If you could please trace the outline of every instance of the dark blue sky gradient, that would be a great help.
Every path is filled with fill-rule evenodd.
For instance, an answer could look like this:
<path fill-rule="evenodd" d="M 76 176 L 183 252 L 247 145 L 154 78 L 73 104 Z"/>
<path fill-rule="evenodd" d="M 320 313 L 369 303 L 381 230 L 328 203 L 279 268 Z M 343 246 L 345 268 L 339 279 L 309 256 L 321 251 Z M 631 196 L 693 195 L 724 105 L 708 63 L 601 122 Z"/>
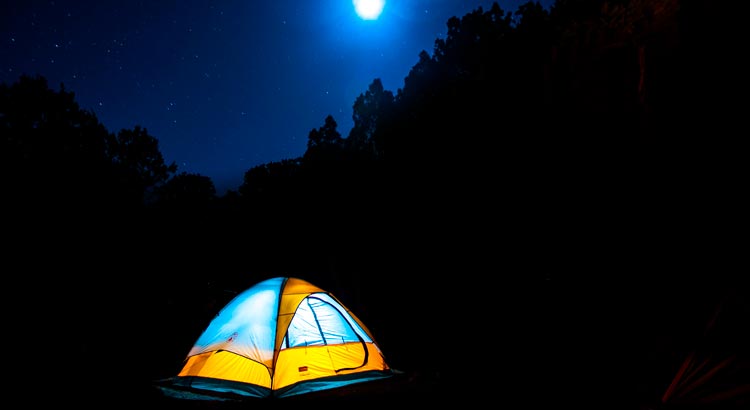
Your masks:
<path fill-rule="evenodd" d="M 434 41 L 445 36 L 447 20 L 452 16 L 460 17 L 478 7 L 489 8 L 493 1 L 419 0 L 388 0 L 380 19 L 366 22 L 357 17 L 351 0 L 283 0 L 263 1 L 157 0 L 44 1 L 26 0 L 0 6 L 0 81 L 10 85 L 22 74 L 45 76 L 56 91 L 63 82 L 67 91 L 73 91 L 82 108 L 93 111 L 110 132 L 141 125 L 157 140 L 167 163 L 176 162 L 179 172 L 197 173 L 212 178 L 219 195 L 240 185 L 245 171 L 257 165 L 303 155 L 310 130 L 322 126 L 328 113 L 336 118 L 339 132 L 346 138 L 352 125 L 352 104 L 376 77 L 381 79 L 386 89 L 396 92 L 423 49 L 432 54 Z M 498 1 L 503 10 L 514 11 L 525 1 Z M 552 0 L 540 2 L 547 8 Z"/>

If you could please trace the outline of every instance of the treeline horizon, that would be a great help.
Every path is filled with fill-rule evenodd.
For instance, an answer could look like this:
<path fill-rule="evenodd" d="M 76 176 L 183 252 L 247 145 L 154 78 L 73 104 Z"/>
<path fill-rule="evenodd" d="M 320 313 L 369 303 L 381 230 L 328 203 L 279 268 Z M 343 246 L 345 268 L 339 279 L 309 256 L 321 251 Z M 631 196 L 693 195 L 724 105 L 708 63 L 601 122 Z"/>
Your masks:
<path fill-rule="evenodd" d="M 583 272 L 605 259 L 623 261 L 624 270 L 654 256 L 674 259 L 715 258 L 694 250 L 702 245 L 715 250 L 717 242 L 705 244 L 721 218 L 730 214 L 714 207 L 736 204 L 737 149 L 733 149 L 737 107 L 721 95 L 732 87 L 735 67 L 726 65 L 728 42 L 719 14 L 725 10 L 712 2 L 697 0 L 559 0 L 547 9 L 532 1 L 509 13 L 496 4 L 448 20 L 446 38 L 436 40 L 432 52 L 423 51 L 397 91 L 389 91 L 377 77 L 352 105 L 353 128 L 343 137 L 332 114 L 309 132 L 306 152 L 298 158 L 281 159 L 247 169 L 239 189 L 218 197 L 210 177 L 181 171 L 164 160 L 155 137 L 140 126 L 111 133 L 92 112 L 80 109 L 71 90 L 51 90 L 43 76 L 21 76 L 17 83 L 0 85 L 3 178 L 7 213 L 12 224 L 69 224 L 91 231 L 89 237 L 131 245 L 124 237 L 137 236 L 143 243 L 134 256 L 166 244 L 201 255 L 201 266 L 217 263 L 225 269 L 296 272 L 317 270 L 340 280 L 331 270 L 379 271 L 393 260 L 406 260 L 419 269 L 486 263 L 494 248 L 529 262 L 522 275 L 545 279 L 546 264 L 577 264 Z M 241 255 L 250 248 L 262 256 L 252 264 Z"/>
<path fill-rule="evenodd" d="M 280 159 L 247 169 L 240 187 L 218 197 L 212 179 L 197 173 L 179 172 L 176 163 L 166 164 L 155 139 L 141 126 L 109 132 L 92 111 L 82 110 L 62 83 L 59 91 L 50 90 L 44 75 L 21 75 L 16 83 L 2 86 L 5 145 L 4 161 L 13 173 L 8 178 L 20 195 L 28 194 L 28 184 L 38 183 L 33 192 L 48 191 L 80 204 L 107 197 L 117 204 L 172 206 L 207 206 L 213 202 L 253 202 L 284 195 L 303 195 L 301 185 L 318 182 L 330 187 L 329 175 L 317 175 L 321 167 L 338 174 L 352 172 L 339 162 L 377 162 L 400 166 L 404 174 L 433 171 L 454 173 L 453 165 L 475 167 L 477 172 L 495 172 L 505 165 L 524 167 L 520 175 L 537 183 L 534 167 L 561 169 L 574 179 L 590 178 L 593 168 L 615 171 L 612 160 L 625 168 L 624 158 L 632 154 L 651 168 L 668 159 L 663 151 L 674 148 L 692 150 L 693 139 L 673 135 L 686 130 L 709 131 L 718 114 L 712 100 L 714 90 L 699 77 L 711 72 L 712 34 L 707 12 L 715 11 L 706 2 L 669 0 L 650 2 L 638 1 L 568 0 L 555 2 L 547 11 L 537 2 L 528 2 L 510 13 L 496 3 L 487 11 L 480 7 L 460 18 L 448 19 L 446 39 L 436 41 L 431 54 L 424 50 L 396 93 L 384 89 L 379 77 L 353 102 L 353 127 L 344 139 L 338 130 L 335 118 L 328 114 L 321 126 L 309 132 L 306 152 L 298 158 Z M 53 181 L 43 178 L 45 167 L 65 172 Z"/>
<path fill-rule="evenodd" d="M 184 172 L 165 162 L 156 139 L 140 126 L 111 133 L 92 112 L 79 108 L 72 91 L 50 89 L 44 76 L 21 76 L 16 84 L 0 85 L 3 178 L 7 209 L 40 218 L 74 214 L 79 222 L 98 227 L 104 221 L 125 230 L 146 226 L 180 231 L 186 224 L 222 236 L 229 225 L 267 236 L 294 229 L 315 244 L 317 236 L 329 236 L 346 249 L 361 240 L 363 248 L 384 245 L 379 236 L 389 237 L 402 248 L 409 248 L 411 237 L 437 249 L 466 246 L 454 238 L 473 237 L 475 226 L 487 232 L 513 232 L 512 248 L 541 240 L 535 231 L 546 230 L 545 243 L 564 242 L 567 231 L 593 238 L 619 232 L 617 240 L 655 229 L 682 242 L 712 227 L 699 204 L 736 203 L 733 183 L 739 171 L 734 137 L 739 108 L 722 95 L 733 87 L 736 66 L 729 64 L 730 44 L 719 15 L 726 10 L 714 3 L 700 0 L 559 0 L 547 9 L 532 1 L 509 13 L 497 5 L 448 19 L 446 38 L 436 40 L 432 52 L 423 51 L 397 91 L 386 90 L 378 77 L 352 103 L 353 128 L 343 137 L 332 114 L 309 132 L 306 151 L 301 157 L 274 161 L 247 169 L 240 187 L 219 197 L 209 176 Z M 660 236 L 647 234 L 646 243 Z"/>

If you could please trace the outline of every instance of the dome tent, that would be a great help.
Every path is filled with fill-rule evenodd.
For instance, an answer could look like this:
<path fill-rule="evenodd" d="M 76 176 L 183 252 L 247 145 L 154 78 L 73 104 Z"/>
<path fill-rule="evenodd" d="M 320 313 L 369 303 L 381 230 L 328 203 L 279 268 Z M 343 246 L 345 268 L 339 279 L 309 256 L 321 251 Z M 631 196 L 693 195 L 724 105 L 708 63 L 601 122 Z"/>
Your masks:
<path fill-rule="evenodd" d="M 276 277 L 258 283 L 241 293 L 227 304 L 213 319 L 194 344 L 177 376 L 161 381 L 158 387 L 168 396 L 184 398 L 252 398 L 285 397 L 341 387 L 346 385 L 390 377 L 395 374 L 386 362 L 384 356 L 367 327 L 333 295 L 299 278 Z"/>

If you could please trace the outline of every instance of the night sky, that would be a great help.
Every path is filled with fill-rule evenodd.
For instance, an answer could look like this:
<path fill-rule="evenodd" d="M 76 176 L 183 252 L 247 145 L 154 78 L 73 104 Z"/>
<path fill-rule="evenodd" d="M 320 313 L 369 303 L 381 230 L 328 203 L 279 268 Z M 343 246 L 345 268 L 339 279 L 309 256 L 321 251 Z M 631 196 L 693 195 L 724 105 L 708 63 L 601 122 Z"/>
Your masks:
<path fill-rule="evenodd" d="M 92 110 L 111 133 L 141 125 L 156 139 L 167 163 L 177 163 L 178 171 L 210 176 L 220 195 L 241 185 L 244 172 L 257 165 L 301 156 L 305 150 L 309 131 L 323 125 L 326 115 L 333 115 L 344 138 L 352 127 L 352 104 L 376 77 L 381 79 L 385 88 L 396 93 L 422 49 L 432 54 L 434 41 L 446 35 L 446 21 L 452 16 L 460 17 L 479 7 L 488 10 L 493 1 L 435 0 L 387 1 L 378 20 L 364 20 L 357 15 L 352 0 L 197 1 L 75 0 L 39 1 L 35 0 L 3 2 L 0 11 L 0 82 L 11 84 L 24 74 L 45 76 L 51 89 L 58 90 L 62 83 L 84 110 Z M 497 2 L 506 11 L 515 11 L 524 1 L 510 0 Z M 547 8 L 551 1 L 540 2 Z"/>

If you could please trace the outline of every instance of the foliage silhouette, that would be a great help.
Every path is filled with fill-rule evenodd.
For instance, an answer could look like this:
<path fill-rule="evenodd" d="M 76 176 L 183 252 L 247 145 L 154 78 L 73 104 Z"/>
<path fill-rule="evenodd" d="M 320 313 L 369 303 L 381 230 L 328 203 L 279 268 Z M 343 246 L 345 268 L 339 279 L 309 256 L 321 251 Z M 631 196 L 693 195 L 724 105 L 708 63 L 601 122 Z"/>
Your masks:
<path fill-rule="evenodd" d="M 165 182 L 176 169 L 176 165 L 166 165 L 158 148 L 158 140 L 137 125 L 133 130 L 123 129 L 115 135 L 108 132 L 93 113 L 81 109 L 74 100 L 74 94 L 65 90 L 64 86 L 57 92 L 50 90 L 44 77 L 21 76 L 16 84 L 0 86 L 3 144 L 3 174 L 9 188 L 9 197 L 17 201 L 19 206 L 47 204 L 50 208 L 97 209 L 101 207 L 140 207 L 147 192 Z"/>
<path fill-rule="evenodd" d="M 216 190 L 212 180 L 208 177 L 193 173 L 182 172 L 175 175 L 156 189 L 155 195 L 156 199 L 155 202 L 156 206 L 173 207 L 203 208 L 211 206 L 216 200 Z"/>
<path fill-rule="evenodd" d="M 176 175 L 177 166 L 164 164 L 156 139 L 141 127 L 110 134 L 92 113 L 79 109 L 71 92 L 50 90 L 43 78 L 22 77 L 16 85 L 2 85 L 3 166 L 8 196 L 19 209 L 30 203 L 91 209 L 135 209 L 145 202 L 160 210 L 179 209 L 182 201 L 207 203 L 199 212 L 225 215 L 250 224 L 261 218 L 264 229 L 274 230 L 273 221 L 291 220 L 283 225 L 341 237 L 344 231 L 365 242 L 387 229 L 410 229 L 430 247 L 459 248 L 471 254 L 474 240 L 458 243 L 447 227 L 481 225 L 492 232 L 504 222 L 519 244 L 530 238 L 531 226 L 561 232 L 593 228 L 602 219 L 625 240 L 638 226 L 644 229 L 657 217 L 675 232 L 686 229 L 678 222 L 691 212 L 692 197 L 717 197 L 731 201 L 731 186 L 738 162 L 731 155 L 730 125 L 735 124 L 734 110 L 719 93 L 731 87 L 732 76 L 723 75 L 725 56 L 718 7 L 704 1 L 648 1 L 560 0 L 547 10 L 532 1 L 509 13 L 496 4 L 446 21 L 447 35 L 435 41 L 432 53 L 423 50 L 399 89 L 392 93 L 376 78 L 352 104 L 354 127 L 343 139 L 331 114 L 308 135 L 308 149 L 302 156 L 264 164 L 246 171 L 242 185 L 227 198 L 213 198 L 209 181 L 199 175 Z M 429 214 L 440 215 L 438 228 Z M 407 217 L 411 229 L 398 222 Z"/>
<path fill-rule="evenodd" d="M 334 160 L 342 156 L 343 146 L 343 141 L 340 134 L 337 129 L 337 124 L 334 118 L 329 114 L 324 121 L 324 126 L 311 130 L 308 137 L 307 149 L 303 157 L 308 160 Z"/>
<path fill-rule="evenodd" d="M 387 132 L 388 123 L 393 115 L 394 96 L 392 92 L 385 90 L 380 79 L 375 78 L 369 86 L 367 91 L 357 97 L 353 105 L 353 113 L 352 117 L 354 125 L 347 139 L 350 155 L 364 159 L 370 158 L 375 159 L 384 157 L 386 149 L 380 140 L 382 135 Z"/>

